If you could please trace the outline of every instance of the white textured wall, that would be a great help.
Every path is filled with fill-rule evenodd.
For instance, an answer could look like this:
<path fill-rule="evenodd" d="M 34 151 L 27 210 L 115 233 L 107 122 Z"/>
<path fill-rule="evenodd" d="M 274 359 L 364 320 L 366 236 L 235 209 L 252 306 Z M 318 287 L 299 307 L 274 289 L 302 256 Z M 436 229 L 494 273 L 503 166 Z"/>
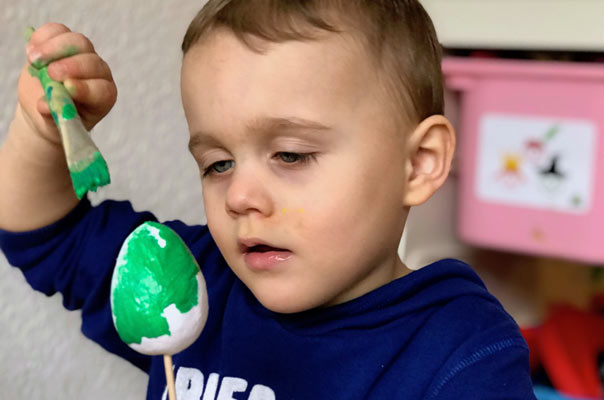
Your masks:
<path fill-rule="evenodd" d="M 113 183 L 92 198 L 95 203 L 105 198 L 131 199 L 137 209 L 153 210 L 160 219 L 180 218 L 190 223 L 200 223 L 204 217 L 195 163 L 186 152 L 187 130 L 180 104 L 179 84 L 180 42 L 191 19 L 205 1 L 193 0 L 175 2 L 158 0 L 133 1 L 63 0 L 0 0 L 0 143 L 4 140 L 16 103 L 16 87 L 18 75 L 25 60 L 23 31 L 27 25 L 39 26 L 48 21 L 61 22 L 89 36 L 99 52 L 111 66 L 119 91 L 118 102 L 108 118 L 95 128 L 94 138 L 108 160 Z M 147 376 L 129 364 L 107 353 L 80 333 L 80 312 L 67 312 L 62 308 L 60 294 L 49 299 L 29 288 L 18 270 L 10 267 L 0 253 L 0 399 L 141 399 L 145 397 Z"/>

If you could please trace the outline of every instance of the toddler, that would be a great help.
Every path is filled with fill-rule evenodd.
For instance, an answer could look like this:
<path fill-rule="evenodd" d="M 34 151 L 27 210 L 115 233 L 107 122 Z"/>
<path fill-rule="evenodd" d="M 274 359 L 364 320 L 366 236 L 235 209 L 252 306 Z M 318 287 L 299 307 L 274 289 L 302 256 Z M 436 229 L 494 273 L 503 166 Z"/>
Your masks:
<path fill-rule="evenodd" d="M 178 399 L 318 400 L 323 399 L 533 399 L 528 366 L 528 349 L 515 323 L 468 265 L 450 258 L 411 272 L 398 257 L 397 250 L 410 207 L 424 203 L 446 180 L 456 144 L 453 129 L 443 114 L 443 91 L 439 46 L 431 20 L 417 0 L 210 0 L 193 20 L 184 38 L 181 86 L 183 105 L 190 132 L 190 151 L 199 167 L 208 226 L 188 226 L 176 220 L 165 223 L 181 235 L 199 262 L 207 282 L 210 311 L 204 331 L 190 348 L 174 356 Z M 167 398 L 162 358 L 139 355 L 121 342 L 113 326 L 109 301 L 110 278 L 118 251 L 127 235 L 154 215 L 134 211 L 129 202 L 106 201 L 96 207 L 75 198 L 60 141 L 39 83 L 26 72 L 26 65 L 19 81 L 19 103 L 6 141 L 0 151 L 0 245 L 10 263 L 22 270 L 30 286 L 49 295 L 61 291 L 67 309 L 82 309 L 82 333 L 109 350 L 149 373 L 148 399 Z M 86 37 L 54 22 L 35 31 L 28 47 L 28 61 L 49 65 L 49 76 L 66 84 L 88 129 L 93 128 L 113 107 L 117 92 L 109 68 Z"/>

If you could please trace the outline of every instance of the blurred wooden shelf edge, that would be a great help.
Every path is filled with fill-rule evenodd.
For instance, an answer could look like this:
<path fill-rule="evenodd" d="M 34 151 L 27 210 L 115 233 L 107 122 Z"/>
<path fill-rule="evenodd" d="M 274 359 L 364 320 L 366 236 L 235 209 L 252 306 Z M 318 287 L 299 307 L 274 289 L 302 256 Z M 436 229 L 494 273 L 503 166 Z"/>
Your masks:
<path fill-rule="evenodd" d="M 594 52 L 604 51 L 604 25 L 601 20 L 604 13 L 604 1 L 598 0 L 420 0 L 433 19 L 441 43 L 447 48 L 474 48 L 487 49 L 589 51 Z"/>

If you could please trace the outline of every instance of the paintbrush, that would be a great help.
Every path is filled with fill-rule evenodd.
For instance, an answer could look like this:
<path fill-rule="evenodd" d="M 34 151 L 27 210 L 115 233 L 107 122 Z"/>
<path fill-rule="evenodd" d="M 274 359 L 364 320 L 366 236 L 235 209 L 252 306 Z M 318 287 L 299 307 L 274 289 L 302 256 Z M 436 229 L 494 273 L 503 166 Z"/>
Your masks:
<path fill-rule="evenodd" d="M 110 176 L 106 162 L 84 126 L 72 99 L 63 84 L 50 78 L 48 74 L 48 66 L 40 66 L 30 65 L 29 72 L 40 80 L 54 121 L 60 133 L 68 167 L 76 196 L 80 199 L 89 191 L 95 191 L 99 187 L 104 186 L 110 183 Z M 28 26 L 26 36 L 28 42 L 35 29 Z"/>

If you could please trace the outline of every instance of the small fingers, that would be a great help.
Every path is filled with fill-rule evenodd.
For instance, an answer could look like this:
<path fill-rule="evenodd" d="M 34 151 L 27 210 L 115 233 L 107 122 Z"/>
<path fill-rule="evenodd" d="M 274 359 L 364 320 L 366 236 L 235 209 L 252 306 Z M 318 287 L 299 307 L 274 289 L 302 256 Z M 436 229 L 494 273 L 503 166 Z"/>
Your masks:
<path fill-rule="evenodd" d="M 52 38 L 62 33 L 71 32 L 69 28 L 62 24 L 58 23 L 47 23 L 36 29 L 31 36 L 29 41 L 28 46 L 34 47 L 43 43 Z"/>
<path fill-rule="evenodd" d="M 82 34 L 69 31 L 60 33 L 59 32 L 60 27 L 56 27 L 56 29 L 48 34 L 55 34 L 49 37 L 45 40 L 39 40 L 33 45 L 31 41 L 27 48 L 28 61 L 37 68 L 41 68 L 53 61 L 78 54 L 94 52 L 94 46 L 87 37 Z M 37 32 L 32 35 L 32 41 Z M 52 29 L 48 28 L 49 32 Z"/>
<path fill-rule="evenodd" d="M 63 81 L 67 79 L 105 79 L 111 81 L 113 80 L 110 68 L 104 60 L 95 53 L 85 53 L 56 61 L 50 64 L 48 68 L 49 76 L 53 79 L 59 81 Z"/>
<path fill-rule="evenodd" d="M 28 57 L 28 61 L 31 62 L 41 58 L 41 54 L 38 48 L 45 44 L 49 40 L 57 36 L 71 31 L 68 27 L 63 24 L 57 23 L 47 23 L 36 29 L 34 31 L 31 35 L 30 39 L 26 48 L 26 52 Z M 41 65 L 35 65 L 39 68 Z"/>
<path fill-rule="evenodd" d="M 74 101 L 92 108 L 107 108 L 106 112 L 111 108 L 116 101 L 117 97 L 117 88 L 113 82 L 103 79 L 89 79 L 85 80 L 69 79 L 64 82 L 65 87 Z"/>
<path fill-rule="evenodd" d="M 49 106 L 44 96 L 42 96 L 42 97 L 38 99 L 36 106 L 37 110 L 43 117 L 47 118 L 51 118 L 51 114 Z"/>

